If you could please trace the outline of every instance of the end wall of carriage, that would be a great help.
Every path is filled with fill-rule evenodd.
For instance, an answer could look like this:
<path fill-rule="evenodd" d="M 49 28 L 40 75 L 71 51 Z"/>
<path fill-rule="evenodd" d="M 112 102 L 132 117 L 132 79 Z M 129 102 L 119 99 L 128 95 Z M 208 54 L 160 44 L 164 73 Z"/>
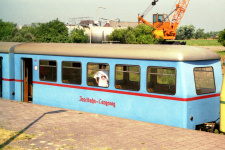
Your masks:
<path fill-rule="evenodd" d="M 191 100 L 187 102 L 186 109 L 186 114 L 187 128 L 190 127 L 193 129 L 198 125 L 204 123 L 215 121 L 219 118 L 220 110 L 220 95 L 222 83 L 222 73 L 221 64 L 219 60 L 210 60 L 206 61 L 184 62 L 181 67 L 183 70 L 181 74 L 182 78 L 180 81 L 183 86 L 183 90 L 182 92 L 184 96 L 182 96 Z M 194 77 L 193 70 L 196 67 L 210 67 L 208 66 L 212 66 L 214 71 L 215 85 L 216 91 L 213 93 L 197 95 L 196 92 L 195 85 L 194 81 L 195 81 Z M 191 120 L 191 117 L 193 117 L 193 120 Z"/>

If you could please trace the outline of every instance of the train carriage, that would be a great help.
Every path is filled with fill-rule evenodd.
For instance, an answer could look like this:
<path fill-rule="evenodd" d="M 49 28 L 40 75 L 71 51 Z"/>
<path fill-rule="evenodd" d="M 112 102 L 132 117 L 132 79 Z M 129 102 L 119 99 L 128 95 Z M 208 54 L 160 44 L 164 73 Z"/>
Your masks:
<path fill-rule="evenodd" d="M 107 45 L 101 44 L 75 44 L 31 43 L 25 43 L 12 48 L 14 52 L 13 59 L 14 57 L 14 84 L 15 100 L 45 105 L 89 112 L 155 123 L 191 129 L 195 129 L 197 125 L 217 120 L 219 118 L 220 104 L 220 92 L 222 80 L 221 64 L 219 55 L 211 51 L 200 48 L 188 46 L 162 45 L 131 45 L 113 44 Z M 105 74 L 96 77 L 99 72 L 103 72 Z M 99 84 L 99 82 L 103 82 L 104 79 L 104 84 Z"/>

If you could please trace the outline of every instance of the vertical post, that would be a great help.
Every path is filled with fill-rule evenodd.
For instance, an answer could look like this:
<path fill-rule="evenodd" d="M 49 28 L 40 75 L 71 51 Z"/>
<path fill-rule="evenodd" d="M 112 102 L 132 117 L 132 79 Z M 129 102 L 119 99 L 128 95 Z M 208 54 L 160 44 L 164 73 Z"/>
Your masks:
<path fill-rule="evenodd" d="M 98 7 L 97 10 L 97 19 L 96 17 L 97 21 L 99 21 L 98 14 L 98 10 L 99 8 L 106 9 L 106 7 Z"/>
<path fill-rule="evenodd" d="M 97 8 L 97 14 L 96 19 L 98 22 L 98 10 L 100 7 Z"/>
<path fill-rule="evenodd" d="M 23 102 L 23 61 L 24 61 L 21 57 L 20 63 L 21 61 L 20 66 L 21 71 L 20 69 L 21 79 L 21 83 L 20 81 L 21 85 L 21 102 Z"/>
<path fill-rule="evenodd" d="M 90 39 L 89 37 L 90 41 L 90 45 L 91 44 L 91 40 L 92 32 L 92 24 L 89 24 L 90 32 Z"/>
<path fill-rule="evenodd" d="M 102 31 L 102 43 L 105 41 L 104 36 L 104 31 Z"/>
<path fill-rule="evenodd" d="M 220 132 L 225 132 L 225 72 L 223 76 L 223 81 L 222 86 L 220 100 Z"/>
<path fill-rule="evenodd" d="M 0 97 L 2 97 L 2 57 L 0 57 Z"/>

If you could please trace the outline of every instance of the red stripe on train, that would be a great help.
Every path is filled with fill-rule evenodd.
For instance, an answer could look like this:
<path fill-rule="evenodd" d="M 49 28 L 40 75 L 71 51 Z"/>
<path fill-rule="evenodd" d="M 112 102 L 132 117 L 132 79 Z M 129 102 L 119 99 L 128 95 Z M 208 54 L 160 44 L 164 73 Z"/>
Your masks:
<path fill-rule="evenodd" d="M 37 81 L 33 81 L 33 83 L 38 84 L 54 86 L 64 87 L 71 88 L 82 89 L 87 90 L 98 91 L 112 93 L 122 94 L 129 95 L 139 96 L 146 97 L 156 98 L 163 99 L 171 100 L 182 101 L 192 101 L 202 99 L 216 97 L 220 96 L 220 93 L 216 94 L 213 94 L 201 96 L 189 98 L 182 98 L 166 96 L 158 95 L 146 94 L 142 93 L 138 93 L 123 91 L 111 90 L 107 89 L 103 89 L 87 87 L 76 86 L 72 85 L 68 85 L 52 83 L 41 82 Z"/>
<path fill-rule="evenodd" d="M 2 78 L 3 81 L 15 81 L 15 79 L 10 79 Z"/>
<path fill-rule="evenodd" d="M 15 79 L 15 82 L 23 82 L 23 80 L 19 80 Z"/>
<path fill-rule="evenodd" d="M 11 79 L 2 78 L 3 81 L 10 81 L 23 82 L 23 80 Z"/>

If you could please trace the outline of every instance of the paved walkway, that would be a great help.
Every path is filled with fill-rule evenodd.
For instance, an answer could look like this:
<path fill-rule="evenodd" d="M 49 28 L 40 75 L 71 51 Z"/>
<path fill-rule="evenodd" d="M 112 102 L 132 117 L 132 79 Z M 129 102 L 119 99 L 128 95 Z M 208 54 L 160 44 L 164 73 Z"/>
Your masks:
<path fill-rule="evenodd" d="M 31 140 L 19 141 L 11 141 L 8 145 L 19 145 L 27 149 L 47 149 L 51 150 L 60 149 L 73 149 L 84 150 L 88 149 L 101 150 L 140 150 L 158 150 L 162 149 L 169 150 L 179 149 L 186 150 L 201 150 L 206 149 L 225 150 L 225 135 L 216 134 L 185 129 L 167 126 L 149 123 L 137 121 L 114 117 L 95 114 L 90 113 L 44 106 L 28 103 L 19 102 L 2 99 L 0 99 L 0 127 L 14 131 L 24 131 L 29 134 L 34 134 L 37 136 Z"/>

